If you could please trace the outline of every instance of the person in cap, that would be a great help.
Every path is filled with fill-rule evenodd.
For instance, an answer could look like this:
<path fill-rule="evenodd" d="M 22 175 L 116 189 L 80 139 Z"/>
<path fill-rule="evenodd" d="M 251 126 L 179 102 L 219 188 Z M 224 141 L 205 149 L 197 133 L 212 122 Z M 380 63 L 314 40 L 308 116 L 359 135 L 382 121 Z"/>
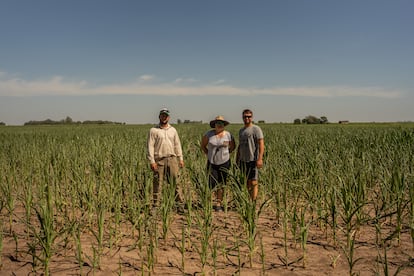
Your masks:
<path fill-rule="evenodd" d="M 253 124 L 253 112 L 249 109 L 245 109 L 242 113 L 243 123 L 244 121 L 244 127 L 239 130 L 239 143 L 236 156 L 236 160 L 242 172 L 246 175 L 247 181 L 247 187 L 252 200 L 256 200 L 258 193 L 258 169 L 262 168 L 263 162 L 264 149 L 265 149 L 263 132 L 259 126 Z"/>
<path fill-rule="evenodd" d="M 223 187 L 226 183 L 228 172 L 231 164 L 230 159 L 230 154 L 234 151 L 236 144 L 233 135 L 224 128 L 230 123 L 225 120 L 223 116 L 218 116 L 210 122 L 210 127 L 213 128 L 204 134 L 201 143 L 201 149 L 207 156 L 207 168 L 209 175 L 209 184 L 210 188 L 216 190 L 216 203 L 213 207 L 215 211 L 223 211 L 222 203 L 224 190 Z"/>
<path fill-rule="evenodd" d="M 179 136 L 175 128 L 169 124 L 170 114 L 169 110 L 166 107 L 159 111 L 159 124 L 150 129 L 147 140 L 147 157 L 154 175 L 153 182 L 153 197 L 154 205 L 158 205 L 162 191 L 162 186 L 166 184 L 175 186 L 175 197 L 176 201 L 180 201 L 180 197 L 178 191 L 177 180 L 179 169 L 184 167 L 184 163 L 181 144 Z"/>

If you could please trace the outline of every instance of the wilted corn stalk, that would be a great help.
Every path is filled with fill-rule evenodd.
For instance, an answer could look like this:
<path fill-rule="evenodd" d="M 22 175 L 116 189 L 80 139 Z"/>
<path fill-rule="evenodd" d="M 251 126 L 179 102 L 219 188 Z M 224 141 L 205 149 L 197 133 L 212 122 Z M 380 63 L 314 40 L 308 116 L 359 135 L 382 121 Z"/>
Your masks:
<path fill-rule="evenodd" d="M 246 242 L 249 250 L 249 263 L 251 268 L 253 265 L 253 254 L 256 249 L 255 241 L 258 233 L 257 226 L 259 217 L 263 209 L 270 200 L 271 199 L 264 200 L 258 207 L 256 200 L 251 200 L 251 198 L 247 186 L 247 179 L 243 173 L 238 173 L 240 174 L 232 175 L 232 180 L 231 190 L 233 191 L 233 195 L 235 199 L 237 210 L 240 218 L 243 224 L 247 238 Z"/>
<path fill-rule="evenodd" d="M 78 263 L 80 273 L 79 271 L 80 276 L 81 275 L 83 275 L 83 268 L 84 264 L 83 253 L 82 245 L 81 236 L 82 231 L 81 226 L 79 223 L 75 223 L 74 225 L 72 234 L 75 242 L 76 248 L 75 256 Z"/>
<path fill-rule="evenodd" d="M 150 275 L 154 272 L 154 268 L 157 261 L 157 256 L 158 242 L 159 234 L 157 222 L 156 224 L 153 220 L 151 224 L 150 222 L 150 228 L 148 234 L 148 243 L 146 248 L 147 256 L 147 261 L 146 266 Z"/>
<path fill-rule="evenodd" d="M 409 185 L 410 207 L 410 217 L 409 215 L 410 221 L 410 233 L 413 246 L 414 249 L 414 183 L 410 184 L 412 185 Z"/>
<path fill-rule="evenodd" d="M 288 192 L 289 192 L 288 188 L 288 184 L 285 180 L 282 185 L 283 185 L 282 196 L 282 203 L 281 207 L 283 212 L 282 218 L 283 238 L 284 256 L 278 256 L 281 261 L 286 268 L 289 266 L 288 247 L 288 231 L 289 223 L 288 225 L 289 219 L 289 215 L 288 196 Z"/>
<path fill-rule="evenodd" d="M 404 176 L 398 168 L 394 168 L 392 176 L 390 182 L 391 180 L 392 201 L 394 202 L 396 211 L 396 227 L 394 233 L 392 233 L 392 236 L 396 237 L 398 245 L 400 245 L 401 239 L 401 233 L 403 225 L 403 219 L 404 211 L 409 202 L 405 200 L 405 195 L 407 191 L 406 181 Z"/>
<path fill-rule="evenodd" d="M 50 261 L 53 255 L 53 247 L 55 239 L 64 231 L 59 233 L 56 228 L 56 225 L 54 213 L 54 208 L 51 188 L 53 180 L 48 179 L 53 176 L 53 170 L 52 168 L 49 170 L 45 170 L 45 176 L 41 193 L 39 194 L 44 195 L 39 202 L 35 205 L 34 209 L 37 215 L 40 226 L 39 232 L 35 227 L 32 226 L 32 230 L 35 237 L 38 243 L 41 248 L 41 255 L 37 255 L 33 252 L 35 258 L 39 259 L 44 266 L 44 271 L 45 275 L 49 275 L 50 271 Z"/>
<path fill-rule="evenodd" d="M 212 220 L 212 192 L 208 184 L 208 178 L 204 171 L 200 173 L 193 172 L 191 175 L 191 179 L 195 186 L 200 200 L 200 209 L 196 211 L 195 217 L 197 226 L 200 231 L 200 248 L 197 247 L 197 251 L 200 256 L 201 265 L 203 270 L 207 262 L 208 255 L 209 251 L 209 243 L 214 231 Z"/>
<path fill-rule="evenodd" d="M 328 207 L 330 211 L 330 216 L 332 232 L 332 236 L 334 245 L 335 247 L 337 244 L 337 236 L 338 220 L 337 222 L 338 214 L 338 200 L 337 189 L 335 186 L 331 186 L 333 187 L 330 187 L 327 193 L 328 203 Z"/>
<path fill-rule="evenodd" d="M 307 221 L 306 215 L 307 213 L 307 206 L 302 206 L 299 211 L 300 221 L 299 223 L 300 227 L 300 236 L 302 251 L 302 259 L 303 267 L 306 268 L 307 264 L 307 245 L 309 230 L 309 228 L 312 222 L 312 220 Z"/>
<path fill-rule="evenodd" d="M 319 226 L 332 227 L 332 231 L 326 231 L 327 238 L 340 242 L 340 234 L 349 233 L 349 242 L 342 244 L 348 255 L 358 237 L 358 225 L 370 227 L 365 220 L 375 207 L 373 220 L 378 219 L 378 223 L 388 223 L 396 230 L 388 236 L 383 236 L 377 240 L 378 247 L 385 238 L 393 239 L 406 233 L 402 229 L 410 229 L 414 248 L 414 233 L 413 142 L 413 124 L 385 125 L 356 125 L 338 126 L 334 124 L 313 126 L 293 126 L 285 124 L 266 124 L 262 126 L 266 137 L 266 163 L 260 174 L 260 198 L 272 197 L 274 201 L 273 210 L 279 223 L 284 214 L 288 215 L 286 223 L 286 241 L 290 242 L 292 218 L 299 222 L 302 230 L 306 229 L 307 221 L 302 222 L 298 214 L 291 213 L 294 200 L 308 203 L 308 216 L 325 224 Z M 28 127 L 0 129 L 0 207 L 3 211 L 3 225 L 4 235 L 16 223 L 26 220 L 31 233 L 39 232 L 37 214 L 42 212 L 39 206 L 45 206 L 45 198 L 37 190 L 42 190 L 45 171 L 38 168 L 50 163 L 49 156 L 54 155 L 54 174 L 48 173 L 51 185 L 54 214 L 61 210 L 63 215 L 72 217 L 62 222 L 62 228 L 67 229 L 80 216 L 83 229 L 93 229 L 98 236 L 98 217 L 102 215 L 97 210 L 98 185 L 107 204 L 105 215 L 114 206 L 114 217 L 105 217 L 104 225 L 110 225 L 113 231 L 128 218 L 140 233 L 141 245 L 145 253 L 151 223 L 146 194 L 146 180 L 141 179 L 148 169 L 144 151 L 147 127 L 125 126 Z M 186 164 L 192 168 L 191 173 L 201 177 L 205 169 L 205 158 L 201 155 L 197 144 L 203 131 L 198 127 L 181 124 L 178 131 L 181 135 Z M 351 210 L 357 209 L 353 215 L 343 210 L 342 185 L 340 178 L 350 184 L 346 192 L 355 203 Z M 20 259 L 25 237 L 12 232 L 16 246 L 10 255 Z M 351 215 L 355 226 L 349 231 L 337 231 L 347 220 L 340 219 Z M 35 237 L 30 253 L 42 258 L 39 239 Z M 197 194 L 195 185 L 191 185 L 186 201 L 191 205 L 196 199 L 191 196 Z M 17 215 L 16 207 L 21 203 L 28 207 L 21 221 Z M 199 228 L 201 221 L 194 223 L 191 215 L 185 217 L 187 224 Z M 215 250 L 209 246 L 206 251 L 209 258 Z M 54 222 L 55 232 L 61 232 L 59 223 Z M 188 210 L 199 217 L 203 211 Z M 298 187 L 303 188 L 307 192 L 297 195 Z M 184 173 L 184 177 L 189 183 L 192 176 Z M 188 239 L 199 232 L 193 230 L 192 235 L 188 232 Z M 301 230 L 302 238 L 304 242 L 306 232 Z M 59 247 L 52 246 L 53 255 Z M 32 191 L 27 190 L 26 185 L 32 186 Z M 355 254 L 353 260 L 347 259 L 355 264 Z M 243 249 L 241 239 L 239 249 Z M 381 256 L 385 255 L 381 247 Z M 364 201 L 364 206 L 357 208 Z M 234 233 L 238 238 L 241 233 Z M 125 212 L 118 211 L 123 207 Z"/>
<path fill-rule="evenodd" d="M 342 247 L 348 263 L 349 269 L 349 273 L 351 276 L 354 272 L 354 268 L 357 262 L 361 260 L 361 258 L 355 259 L 355 247 L 356 235 L 361 221 L 356 218 L 359 211 L 365 204 L 365 202 L 358 202 L 353 192 L 353 185 L 355 184 L 352 180 L 347 182 L 340 179 L 341 187 L 340 189 L 342 210 L 341 217 L 345 224 L 345 228 L 344 232 L 346 237 L 346 243 Z"/>
<path fill-rule="evenodd" d="M 2 257 L 1 257 L 3 254 L 3 240 L 4 236 L 3 231 L 4 231 L 3 226 L 3 222 L 4 221 L 0 220 L 0 271 L 3 265 L 2 261 Z"/>
<path fill-rule="evenodd" d="M 162 237 L 165 241 L 167 237 L 168 231 L 173 217 L 172 216 L 172 212 L 174 207 L 176 196 L 175 192 L 176 190 L 175 184 L 176 185 L 175 181 L 172 181 L 172 183 L 168 183 L 167 181 L 163 184 L 162 193 L 162 199 L 160 203 L 159 210 L 161 214 L 162 228 Z"/>
<path fill-rule="evenodd" d="M 1 192 L 3 195 L 4 200 L 2 200 L 2 205 L 4 204 L 8 212 L 9 216 L 9 233 L 13 233 L 13 218 L 15 206 L 16 196 L 14 189 L 14 187 L 18 187 L 14 181 L 15 176 L 14 170 L 9 172 L 10 174 L 5 175 L 5 182 L 1 181 L 0 184 Z"/>

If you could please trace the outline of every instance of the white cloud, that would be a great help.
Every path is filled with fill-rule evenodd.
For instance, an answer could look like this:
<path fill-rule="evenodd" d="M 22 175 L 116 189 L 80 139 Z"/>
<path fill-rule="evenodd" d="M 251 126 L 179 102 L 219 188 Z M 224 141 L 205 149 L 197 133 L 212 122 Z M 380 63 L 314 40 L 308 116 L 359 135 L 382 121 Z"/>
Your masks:
<path fill-rule="evenodd" d="M 273 95 L 284 95 L 297 96 L 320 97 L 367 97 L 390 98 L 398 98 L 402 96 L 402 91 L 382 88 L 380 87 L 361 87 L 339 86 L 322 86 L 318 87 L 290 87 L 270 88 L 262 89 L 262 94 Z M 259 91 L 254 91 L 253 94 L 259 93 Z"/>
<path fill-rule="evenodd" d="M 347 86 L 291 87 L 246 88 L 223 84 L 224 81 L 215 82 L 211 84 L 200 85 L 195 79 L 177 79 L 168 83 L 161 83 L 149 82 L 156 78 L 152 75 L 144 75 L 139 77 L 140 81 L 128 83 L 98 86 L 91 86 L 85 81 L 69 81 L 60 76 L 55 76 L 45 80 L 26 80 L 9 75 L 4 72 L 0 72 L 0 96 L 30 96 L 53 95 L 120 95 L 191 95 L 195 96 L 200 95 L 224 95 L 243 96 L 266 95 L 302 96 L 313 97 L 346 97 L 350 96 L 355 97 L 361 96 L 366 97 L 391 98 L 397 98 L 402 96 L 402 91 L 385 89 L 380 87 L 351 87 Z"/>
<path fill-rule="evenodd" d="M 196 83 L 197 81 L 196 79 L 192 78 L 178 78 L 176 79 L 175 79 L 173 83 L 176 84 L 187 84 Z"/>
<path fill-rule="evenodd" d="M 139 77 L 139 80 L 142 81 L 150 81 L 154 79 L 156 77 L 152 75 L 143 75 Z"/>
<path fill-rule="evenodd" d="M 55 76 L 48 80 L 41 80 L 27 81 L 23 79 L 19 78 L 11 78 L 0 80 L 0 96 L 28 96 L 51 95 L 65 95 L 82 94 L 82 90 L 83 91 L 87 90 L 86 85 L 88 84 L 84 81 L 76 82 L 71 82 L 63 80 L 63 77 Z"/>
<path fill-rule="evenodd" d="M 220 85 L 226 82 L 224 81 L 226 80 L 220 79 L 222 80 L 218 80 L 213 83 L 215 85 Z"/>

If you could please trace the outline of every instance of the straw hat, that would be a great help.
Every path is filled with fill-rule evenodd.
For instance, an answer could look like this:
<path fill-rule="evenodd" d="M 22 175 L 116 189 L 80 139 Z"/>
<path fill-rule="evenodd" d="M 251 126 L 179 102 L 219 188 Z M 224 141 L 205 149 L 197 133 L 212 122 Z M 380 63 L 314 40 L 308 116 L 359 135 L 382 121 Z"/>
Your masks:
<path fill-rule="evenodd" d="M 215 125 L 217 121 L 220 121 L 224 123 L 224 126 L 226 126 L 230 123 L 229 122 L 225 120 L 223 116 L 219 115 L 220 116 L 217 116 L 214 120 L 210 121 L 210 126 L 211 128 L 215 128 Z"/>

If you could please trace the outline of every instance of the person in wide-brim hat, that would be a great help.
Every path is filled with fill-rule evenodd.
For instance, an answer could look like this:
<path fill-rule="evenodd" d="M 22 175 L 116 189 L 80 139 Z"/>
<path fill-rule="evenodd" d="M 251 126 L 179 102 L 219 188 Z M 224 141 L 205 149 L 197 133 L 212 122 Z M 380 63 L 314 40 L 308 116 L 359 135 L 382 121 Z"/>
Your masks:
<path fill-rule="evenodd" d="M 220 116 L 217 116 L 214 120 L 210 121 L 210 126 L 211 128 L 215 128 L 216 123 L 219 122 L 223 122 L 225 127 L 226 126 L 230 123 L 229 122 L 225 120 L 223 116 L 219 115 Z"/>
<path fill-rule="evenodd" d="M 216 199 L 213 208 L 216 212 L 225 211 L 222 204 L 224 196 L 224 188 L 227 184 L 228 173 L 231 167 L 231 153 L 235 150 L 236 146 L 235 140 L 233 136 L 229 131 L 225 130 L 225 126 L 229 124 L 229 122 L 225 120 L 223 116 L 218 116 L 210 122 L 211 129 L 206 132 L 202 138 L 200 145 L 201 149 L 205 154 L 207 158 L 207 162 L 208 184 L 210 188 L 215 194 Z"/>

